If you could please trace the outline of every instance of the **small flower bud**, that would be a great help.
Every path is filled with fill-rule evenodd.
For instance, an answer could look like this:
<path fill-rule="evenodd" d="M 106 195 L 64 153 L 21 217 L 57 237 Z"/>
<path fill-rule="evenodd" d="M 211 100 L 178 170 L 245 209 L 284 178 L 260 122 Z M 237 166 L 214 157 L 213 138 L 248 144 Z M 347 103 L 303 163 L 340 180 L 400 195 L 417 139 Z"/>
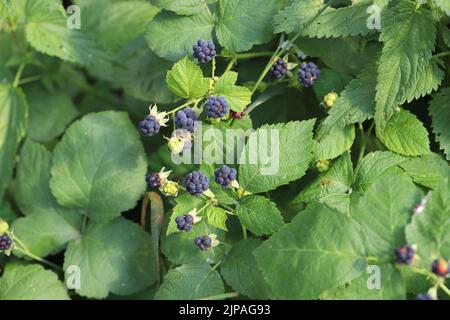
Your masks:
<path fill-rule="evenodd" d="M 337 93 L 333 92 L 329 92 L 324 98 L 324 105 L 329 108 L 333 106 L 337 99 L 339 97 Z"/>
<path fill-rule="evenodd" d="M 179 191 L 179 187 L 178 183 L 172 181 L 168 181 L 158 189 L 165 195 L 168 196 L 177 196 Z"/>

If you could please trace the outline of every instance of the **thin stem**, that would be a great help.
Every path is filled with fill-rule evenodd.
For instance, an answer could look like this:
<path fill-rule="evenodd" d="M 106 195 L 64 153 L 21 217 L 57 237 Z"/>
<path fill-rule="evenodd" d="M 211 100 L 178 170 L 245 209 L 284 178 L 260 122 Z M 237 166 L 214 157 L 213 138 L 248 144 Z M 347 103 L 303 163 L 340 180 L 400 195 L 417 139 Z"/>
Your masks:
<path fill-rule="evenodd" d="M 216 62 L 215 58 L 213 58 L 212 63 L 212 79 L 216 78 L 215 77 L 216 63 Z"/>
<path fill-rule="evenodd" d="M 18 87 L 20 80 L 22 74 L 24 69 L 25 65 L 23 62 L 19 67 L 16 73 L 13 84 L 14 87 Z"/>
<path fill-rule="evenodd" d="M 147 210 L 149 198 L 148 192 L 146 192 L 143 198 L 141 207 L 141 211 L 140 222 L 142 229 L 144 229 L 145 231 L 146 224 Z"/>
<path fill-rule="evenodd" d="M 446 287 L 446 285 L 442 282 L 440 283 L 439 284 L 439 288 L 443 290 L 449 297 L 450 295 L 450 289 Z"/>
<path fill-rule="evenodd" d="M 248 53 L 229 55 L 225 55 L 227 54 L 222 55 L 218 55 L 218 57 L 227 58 L 232 58 L 236 60 L 249 59 L 261 57 L 268 57 L 272 56 L 273 52 L 269 51 L 266 51 L 262 52 L 258 52 Z"/>
<path fill-rule="evenodd" d="M 194 103 L 197 103 L 199 100 L 200 99 L 192 100 L 193 99 L 189 100 L 185 103 L 174 109 L 166 113 L 168 115 L 169 115 L 176 112 L 181 109 Z"/>
<path fill-rule="evenodd" d="M 81 229 L 81 233 L 84 233 L 86 228 L 88 217 L 87 213 L 85 211 L 83 218 Z"/>
<path fill-rule="evenodd" d="M 247 239 L 247 232 L 246 228 L 242 225 L 241 224 L 242 229 L 243 239 Z"/>
<path fill-rule="evenodd" d="M 237 292 L 230 292 L 228 293 L 220 294 L 206 297 L 197 299 L 198 300 L 223 300 L 223 299 L 239 297 L 240 294 Z"/>
<path fill-rule="evenodd" d="M 231 70 L 232 66 L 233 67 L 237 60 L 236 58 L 232 58 L 228 64 L 226 68 L 224 73 L 225 73 Z"/>

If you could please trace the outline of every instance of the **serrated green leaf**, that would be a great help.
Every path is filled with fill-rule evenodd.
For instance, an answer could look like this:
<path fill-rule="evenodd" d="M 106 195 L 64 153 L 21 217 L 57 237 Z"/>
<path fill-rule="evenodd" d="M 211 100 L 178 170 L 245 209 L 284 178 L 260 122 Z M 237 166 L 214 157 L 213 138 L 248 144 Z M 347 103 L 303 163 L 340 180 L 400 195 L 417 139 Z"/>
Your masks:
<path fill-rule="evenodd" d="M 395 175 L 385 175 L 380 177 L 371 185 L 360 199 L 357 205 L 352 206 L 351 213 L 352 217 L 360 223 L 364 237 L 366 246 L 367 254 L 373 256 L 383 259 L 389 259 L 393 258 L 395 249 L 405 244 L 405 238 L 404 229 L 410 219 L 412 209 L 417 202 L 419 202 L 423 194 L 408 177 Z"/>
<path fill-rule="evenodd" d="M 402 109 L 400 111 L 393 114 L 391 118 L 384 127 L 377 127 L 377 136 L 386 147 L 393 152 L 408 156 L 419 156 L 430 152 L 428 133 L 422 122 L 413 114 L 406 110 Z"/>
<path fill-rule="evenodd" d="M 14 222 L 13 226 L 14 232 L 28 248 L 31 252 L 41 257 L 58 252 L 70 241 L 78 237 L 82 219 L 81 215 L 73 209 L 64 208 L 57 203 L 51 192 L 49 187 L 52 156 L 50 152 L 37 143 L 27 140 L 22 149 L 20 156 L 20 161 L 18 166 L 14 192 L 16 202 L 22 211 L 28 217 L 20 218 Z"/>
<path fill-rule="evenodd" d="M 189 264 L 187 265 L 183 265 L 177 268 L 170 270 L 164 278 L 162 283 L 155 296 L 155 300 L 191 300 L 205 298 L 221 294 L 225 291 L 222 280 L 218 271 L 216 270 L 212 270 L 208 264 Z"/>
<path fill-rule="evenodd" d="M 285 225 L 273 236 L 254 251 L 258 266 L 263 273 L 264 277 L 270 284 L 274 294 L 280 299 L 312 299 L 316 298 L 325 291 L 348 282 L 356 278 L 364 272 L 367 265 L 362 237 L 357 223 L 335 210 L 322 205 L 318 205 L 301 212 L 290 223 Z"/>
<path fill-rule="evenodd" d="M 438 188 L 432 191 L 425 206 L 425 210 L 419 214 L 415 214 L 411 222 L 406 228 L 406 235 L 409 245 L 417 245 L 417 253 L 420 258 L 418 264 L 428 270 L 433 260 L 439 257 L 446 258 L 450 256 L 450 215 L 448 214 L 450 211 L 450 179 L 447 178 Z"/>
<path fill-rule="evenodd" d="M 370 289 L 368 286 L 369 278 L 372 274 L 364 274 L 360 277 L 352 281 L 335 299 L 344 300 L 402 300 L 406 299 L 406 287 L 402 275 L 399 271 L 389 264 L 383 264 L 378 266 L 380 269 L 380 288 L 374 288 Z"/>
<path fill-rule="evenodd" d="M 214 93 L 219 96 L 224 96 L 231 110 L 238 112 L 244 111 L 244 108 L 250 104 L 251 100 L 252 93 L 248 88 L 241 86 L 235 85 L 237 78 L 237 73 L 232 71 L 228 71 L 216 80 L 215 84 Z"/>
<path fill-rule="evenodd" d="M 305 0 L 303 1 L 298 1 L 294 2 L 282 10 L 274 16 L 274 32 L 277 33 L 285 32 L 288 33 L 295 32 L 299 32 L 302 28 L 306 22 L 310 21 L 316 16 L 320 9 L 324 7 L 324 2 L 321 0 Z"/>
<path fill-rule="evenodd" d="M 35 1 L 27 1 L 26 10 L 27 21 L 25 29 L 26 37 L 27 41 L 38 51 L 49 55 L 54 56 L 66 61 L 78 63 L 87 67 L 98 67 L 102 64 L 105 69 L 113 62 L 112 55 L 99 45 L 94 36 L 75 29 L 71 29 L 66 26 L 67 17 L 61 2 L 50 0 L 37 0 Z"/>
<path fill-rule="evenodd" d="M 227 214 L 224 209 L 217 207 L 211 207 L 206 210 L 205 218 L 207 223 L 215 227 L 223 230 L 228 231 L 226 226 Z"/>
<path fill-rule="evenodd" d="M 381 19 L 381 40 L 384 44 L 378 68 L 378 81 L 376 91 L 376 119 L 378 124 L 382 125 L 392 116 L 397 105 L 411 99 L 411 93 L 415 96 L 423 93 L 419 92 L 414 92 L 409 89 L 415 87 L 418 80 L 429 64 L 435 44 L 436 36 L 436 29 L 430 11 L 423 6 L 416 8 L 416 4 L 405 0 L 397 1 L 389 10 L 384 10 Z"/>
<path fill-rule="evenodd" d="M 84 210 L 90 219 L 98 221 L 112 219 L 124 211 L 133 208 L 146 189 L 144 178 L 147 166 L 145 154 L 136 129 L 126 114 L 112 111 L 89 114 L 70 126 L 62 139 L 55 148 L 52 169 L 51 189 L 58 202 L 62 205 L 72 208 L 78 208 Z"/>
<path fill-rule="evenodd" d="M 269 235 L 275 233 L 284 223 L 280 212 L 277 208 L 275 204 L 265 197 L 256 195 L 250 195 L 241 199 L 237 208 L 236 212 L 242 225 L 256 235 Z"/>
<path fill-rule="evenodd" d="M 10 85 L 0 84 L 0 176 L 2 177 L 0 180 L 0 199 L 3 199 L 3 194 L 12 175 L 15 164 L 16 156 L 16 150 L 26 131 L 28 119 L 28 106 L 24 94 L 20 88 L 15 88 Z"/>
<path fill-rule="evenodd" d="M 203 77 L 202 70 L 186 56 L 185 58 L 175 64 L 171 70 L 167 72 L 166 81 L 173 93 L 184 98 L 197 99 L 203 97 L 207 92 L 209 88 L 209 80 Z"/>
<path fill-rule="evenodd" d="M 450 119 L 450 110 L 449 106 L 450 102 L 450 88 L 446 88 L 441 90 L 438 94 L 434 96 L 430 103 L 429 108 L 429 112 L 432 119 L 432 124 L 433 132 L 436 136 L 436 140 L 439 144 L 440 148 L 445 152 L 447 160 L 450 160 L 450 131 L 449 127 Z"/>
<path fill-rule="evenodd" d="M 445 178 L 450 176 L 450 169 L 448 163 L 437 154 L 431 153 L 421 157 L 413 158 L 399 164 L 400 167 L 412 178 L 414 182 L 423 185 L 432 189 L 434 189 L 441 185 Z"/>
<path fill-rule="evenodd" d="M 8 269 L 0 279 L 0 300 L 70 300 L 66 290 L 62 283 L 58 279 L 57 275 L 53 272 L 49 270 L 45 270 L 42 266 L 33 264 L 33 265 L 22 266 L 18 265 Z"/>
<path fill-rule="evenodd" d="M 302 121 L 290 122 L 285 124 L 269 125 L 264 125 L 255 132 L 251 134 L 247 142 L 241 155 L 239 170 L 239 183 L 247 190 L 255 193 L 268 191 L 302 177 L 313 157 L 312 152 L 313 147 L 312 132 L 315 120 Z M 265 151 L 267 155 L 262 157 Z"/>
<path fill-rule="evenodd" d="M 354 125 L 348 125 L 347 127 L 341 128 L 337 126 L 333 127 L 328 134 L 318 141 L 315 151 L 315 160 L 322 160 L 333 159 L 337 157 L 350 149 L 353 144 L 355 137 L 355 130 Z"/>
<path fill-rule="evenodd" d="M 208 11 L 204 10 L 201 13 L 190 16 L 179 16 L 174 13 L 168 12 L 162 12 L 155 17 L 147 26 L 145 33 L 145 37 L 150 48 L 159 56 L 172 61 L 176 61 L 187 54 L 191 54 L 192 50 L 192 46 L 196 43 L 198 39 L 212 39 L 212 34 L 215 22 L 214 18 Z"/>
<path fill-rule="evenodd" d="M 372 117 L 375 110 L 375 105 L 374 100 L 375 96 L 376 78 L 374 75 L 376 71 L 376 67 L 375 64 L 371 64 L 360 73 L 360 74 L 345 87 L 345 89 L 330 110 L 327 118 L 322 123 L 319 129 L 318 134 L 319 139 L 323 138 L 329 132 L 336 127 L 342 128 L 351 123 L 362 122 Z"/>
<path fill-rule="evenodd" d="M 380 175 L 384 174 L 397 167 L 397 165 L 407 160 L 405 158 L 390 152 L 384 152 L 378 151 L 367 154 L 359 163 L 355 171 L 354 187 L 355 191 L 366 191 L 370 186 Z"/>
<path fill-rule="evenodd" d="M 445 0 L 433 0 L 434 4 L 437 6 L 449 16 L 450 16 L 450 2 L 449 2 Z"/>
<path fill-rule="evenodd" d="M 64 270 L 68 269 L 72 264 L 80 267 L 80 288 L 75 290 L 79 295 L 90 298 L 105 298 L 109 292 L 120 295 L 127 295 L 136 293 L 155 283 L 157 278 L 156 270 L 150 238 L 148 234 L 137 225 L 122 218 L 118 218 L 110 222 L 89 224 L 85 232 L 81 238 L 70 243 L 65 253 Z M 70 272 L 65 275 L 70 277 Z"/>
<path fill-rule="evenodd" d="M 318 100 L 322 102 L 324 98 L 328 93 L 333 92 L 339 93 L 345 89 L 345 88 L 352 79 L 352 77 L 346 74 L 334 71 L 335 70 L 325 68 L 320 70 L 320 76 L 315 83 L 313 89 L 316 94 Z"/>
<path fill-rule="evenodd" d="M 173 11 L 180 15 L 191 15 L 199 13 L 203 11 L 207 5 L 207 0 L 155 0 L 154 3 L 157 6 L 166 10 Z"/>
<path fill-rule="evenodd" d="M 6 200 L 4 200 L 3 203 L 0 204 L 0 219 L 7 222 L 9 224 L 13 222 L 17 217 L 16 213 L 15 213 L 11 207 L 11 204 Z"/>
<path fill-rule="evenodd" d="M 250 238 L 242 240 L 234 245 L 227 254 L 225 261 L 221 265 L 221 273 L 225 281 L 235 290 L 243 295 L 253 299 L 268 299 L 272 297 L 272 293 L 268 284 L 265 280 L 260 270 L 258 269 L 255 257 L 253 255 L 253 251 L 263 243 L 259 240 Z"/>
<path fill-rule="evenodd" d="M 273 29 L 271 24 L 272 18 L 283 3 L 279 0 L 265 0 L 263 6 L 259 1 L 251 0 L 221 0 L 218 6 L 218 23 L 216 29 L 217 37 L 221 45 L 230 51 L 237 52 L 248 51 L 255 45 L 264 43 L 270 41 L 273 36 Z"/>
<path fill-rule="evenodd" d="M 162 237 L 161 246 L 162 251 L 167 258 L 176 264 L 197 263 L 215 263 L 219 261 L 223 255 L 223 249 L 220 245 L 211 249 L 206 251 L 202 251 L 195 245 L 194 240 L 197 237 L 213 234 L 217 235 L 220 242 L 224 237 L 224 232 L 209 225 L 203 221 L 199 223 L 195 224 L 192 230 L 188 232 L 178 232 Z"/>
<path fill-rule="evenodd" d="M 40 86 L 35 86 L 26 91 L 27 98 L 29 102 L 29 117 L 28 136 L 35 141 L 40 142 L 50 142 L 64 132 L 65 128 L 77 117 L 79 113 L 75 106 L 68 95 L 60 91 L 50 93 Z"/>
<path fill-rule="evenodd" d="M 332 164 L 329 170 L 321 174 L 301 191 L 292 201 L 294 203 L 308 202 L 319 201 L 332 195 L 343 195 L 347 196 L 349 191 L 350 191 L 353 180 L 353 167 L 349 153 L 345 153 Z"/>

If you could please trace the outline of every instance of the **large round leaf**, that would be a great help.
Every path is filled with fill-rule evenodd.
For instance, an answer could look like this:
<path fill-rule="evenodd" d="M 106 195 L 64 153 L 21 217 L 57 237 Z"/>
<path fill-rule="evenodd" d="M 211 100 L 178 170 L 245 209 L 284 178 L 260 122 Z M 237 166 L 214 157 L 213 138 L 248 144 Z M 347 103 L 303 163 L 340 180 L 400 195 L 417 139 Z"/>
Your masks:
<path fill-rule="evenodd" d="M 67 131 L 61 142 L 55 147 L 52 171 L 51 188 L 53 193 L 60 204 L 70 207 L 84 209 L 91 219 L 98 221 L 114 218 L 124 211 L 133 208 L 138 200 L 145 191 L 145 182 L 144 177 L 147 165 L 144 150 L 136 130 L 125 113 L 108 111 L 90 114 L 75 123 Z"/>

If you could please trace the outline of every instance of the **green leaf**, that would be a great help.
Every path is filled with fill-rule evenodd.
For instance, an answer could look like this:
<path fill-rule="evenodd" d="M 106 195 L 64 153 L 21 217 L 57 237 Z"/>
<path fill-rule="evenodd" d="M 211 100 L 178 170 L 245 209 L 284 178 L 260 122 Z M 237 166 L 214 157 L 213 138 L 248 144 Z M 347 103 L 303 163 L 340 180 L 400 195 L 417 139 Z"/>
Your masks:
<path fill-rule="evenodd" d="M 450 88 L 445 88 L 435 95 L 431 101 L 429 107 L 429 112 L 432 119 L 432 124 L 433 132 L 440 147 L 445 152 L 447 160 L 450 160 L 450 130 L 448 124 L 450 121 L 450 108 L 448 107 L 450 103 Z"/>
<path fill-rule="evenodd" d="M 0 300 L 70 300 L 66 290 L 63 285 L 58 279 L 57 275 L 53 271 L 45 270 L 42 266 L 33 264 L 25 266 L 18 265 L 8 269 L 0 279 Z"/>
<path fill-rule="evenodd" d="M 254 45 L 266 43 L 272 39 L 273 35 L 272 19 L 284 1 L 276 0 L 265 0 L 263 5 L 257 1 L 251 0 L 226 0 L 219 2 L 218 9 L 218 22 L 216 30 L 218 40 L 223 47 L 232 52 L 240 52 L 250 50 Z"/>
<path fill-rule="evenodd" d="M 0 218 L 10 224 L 11 223 L 18 217 L 11 207 L 11 204 L 6 200 L 4 200 L 3 203 L 0 204 Z"/>
<path fill-rule="evenodd" d="M 164 11 L 159 14 L 146 26 L 145 37 L 150 48 L 159 56 L 172 61 L 176 61 L 187 54 L 191 54 L 192 50 L 192 46 L 196 43 L 198 39 L 203 39 L 207 40 L 212 39 L 212 34 L 215 22 L 214 17 L 205 8 L 201 13 L 190 16 L 179 16 L 174 13 Z"/>
<path fill-rule="evenodd" d="M 275 204 L 265 197 L 256 195 L 252 195 L 242 198 L 236 210 L 236 212 L 242 225 L 256 235 L 269 235 L 275 233 L 284 223 L 280 212 L 277 208 Z"/>
<path fill-rule="evenodd" d="M 20 156 L 20 161 L 18 166 L 14 192 L 16 202 L 22 211 L 28 217 L 20 218 L 14 222 L 13 226 L 14 232 L 34 255 L 45 256 L 58 252 L 70 241 L 79 237 L 79 229 L 81 225 L 82 217 L 77 211 L 60 206 L 56 201 L 51 192 L 49 187 L 52 156 L 45 148 L 37 143 L 27 140 L 22 149 Z"/>
<path fill-rule="evenodd" d="M 218 271 L 216 270 L 212 270 L 208 264 L 189 264 L 187 265 L 183 265 L 177 268 L 170 270 L 164 278 L 160 287 L 155 296 L 155 300 L 191 300 L 205 298 L 225 293 L 223 282 Z"/>
<path fill-rule="evenodd" d="M 270 125 L 264 125 L 255 132 L 251 134 L 241 156 L 239 170 L 239 181 L 243 188 L 251 192 L 257 193 L 272 190 L 291 181 L 298 179 L 304 175 L 307 168 L 313 157 L 312 151 L 313 147 L 312 132 L 315 120 L 309 120 L 307 121 L 297 121 L 284 124 Z"/>
<path fill-rule="evenodd" d="M 406 235 L 409 245 L 417 245 L 417 253 L 421 259 L 417 263 L 428 270 L 433 260 L 439 257 L 450 257 L 450 215 L 448 214 L 450 211 L 450 179 L 448 178 L 437 189 L 432 191 L 425 206 L 425 210 L 419 214 L 415 214 L 411 222 L 406 228 Z"/>
<path fill-rule="evenodd" d="M 65 253 L 64 270 L 68 269 L 72 264 L 80 267 L 80 288 L 75 290 L 79 295 L 90 298 L 105 298 L 109 292 L 120 295 L 127 295 L 136 293 L 155 283 L 157 278 L 156 270 L 150 238 L 148 234 L 137 225 L 122 218 L 118 218 L 110 222 L 89 224 L 85 232 L 81 238 L 70 243 Z"/>
<path fill-rule="evenodd" d="M 12 87 L 11 85 L 0 84 L 0 176 L 2 177 L 0 180 L 0 199 L 3 199 L 3 195 L 6 188 L 12 175 L 16 159 L 16 150 L 19 144 L 26 132 L 28 117 L 28 106 L 24 95 L 21 89 Z"/>
<path fill-rule="evenodd" d="M 367 265 L 363 243 L 359 228 L 356 222 L 337 211 L 322 205 L 318 205 L 301 212 L 290 223 L 285 225 L 273 236 L 254 251 L 258 266 L 263 273 L 264 277 L 270 284 L 274 294 L 280 299 L 315 299 L 324 291 L 346 283 L 356 278 L 365 271 Z"/>
<path fill-rule="evenodd" d="M 186 56 L 185 58 L 175 64 L 171 70 L 167 72 L 166 81 L 173 93 L 181 97 L 186 98 L 197 99 L 203 97 L 207 92 L 209 88 L 209 80 L 203 77 L 202 70 Z"/>
<path fill-rule="evenodd" d="M 40 142 L 49 142 L 51 141 L 63 133 L 67 126 L 77 117 L 79 113 L 69 96 L 63 92 L 58 91 L 50 93 L 40 86 L 33 86 L 31 89 L 26 91 L 26 93 L 29 103 L 29 119 L 28 136 L 35 141 Z"/>
<path fill-rule="evenodd" d="M 237 78 L 237 73 L 232 71 L 228 71 L 218 78 L 215 84 L 214 93 L 219 96 L 224 96 L 231 110 L 238 112 L 243 111 L 246 106 L 250 104 L 252 95 L 250 90 L 246 87 L 240 86 L 235 85 Z"/>
<path fill-rule="evenodd" d="M 207 5 L 207 0 L 155 0 L 154 3 L 157 6 L 166 10 L 173 11 L 180 15 L 191 15 L 199 13 L 203 11 Z"/>
<path fill-rule="evenodd" d="M 369 255 L 385 259 L 393 258 L 395 249 L 405 244 L 405 237 L 404 230 L 410 219 L 412 209 L 420 200 L 422 193 L 408 177 L 396 175 L 384 175 L 379 178 L 373 183 L 359 200 L 358 204 L 352 207 L 351 213 L 353 218 L 360 223 L 365 240 L 367 253 Z"/>
<path fill-rule="evenodd" d="M 345 89 L 330 110 L 327 118 L 322 123 L 319 129 L 318 134 L 319 139 L 321 139 L 334 128 L 338 127 L 343 128 L 350 123 L 362 122 L 372 117 L 375 110 L 375 104 L 374 104 L 376 80 L 375 74 L 376 68 L 375 64 L 371 64 L 360 73 L 360 74 L 345 87 Z"/>
<path fill-rule="evenodd" d="M 389 264 L 383 264 L 378 266 L 380 269 L 381 278 L 380 279 L 380 289 L 375 288 L 370 290 L 368 287 L 369 278 L 372 274 L 364 274 L 350 283 L 335 299 L 346 300 L 402 300 L 406 299 L 406 287 L 402 275 L 399 271 Z"/>
<path fill-rule="evenodd" d="M 381 175 L 392 170 L 397 168 L 397 165 L 407 160 L 406 159 L 398 155 L 388 152 L 376 151 L 368 154 L 359 162 L 357 167 L 355 171 L 354 188 L 357 191 L 366 191 L 375 180 Z"/>
<path fill-rule="evenodd" d="M 144 33 L 146 24 L 151 21 L 156 14 L 161 10 L 148 2 L 136 1 L 120 1 L 113 3 L 104 4 L 98 3 L 91 3 L 82 9 L 81 20 L 83 30 L 89 30 L 100 43 L 111 50 L 116 50 Z"/>
<path fill-rule="evenodd" d="M 69 207 L 83 209 L 90 219 L 98 221 L 112 219 L 124 211 L 133 208 L 146 189 L 144 178 L 147 166 L 145 154 L 136 129 L 125 113 L 107 111 L 88 115 L 71 125 L 60 142 L 55 148 L 50 186 L 59 204 Z"/>
<path fill-rule="evenodd" d="M 176 264 L 197 263 L 215 263 L 219 261 L 223 255 L 223 246 L 218 246 L 206 251 L 202 251 L 195 245 L 194 240 L 197 237 L 213 234 L 217 234 L 219 242 L 224 236 L 224 232 L 209 225 L 203 221 L 194 225 L 193 229 L 189 232 L 178 232 L 162 237 L 161 242 L 161 247 L 162 251 L 167 258 L 168 259 Z"/>
<path fill-rule="evenodd" d="M 111 64 L 113 60 L 111 54 L 98 44 L 97 40 L 91 35 L 75 29 L 69 29 L 66 25 L 67 17 L 64 9 L 62 5 L 59 1 L 47 0 L 37 0 L 35 1 L 27 1 L 26 10 L 27 22 L 25 28 L 26 38 L 33 48 L 40 52 L 57 57 L 66 61 L 78 63 L 87 67 L 98 67 L 102 64 L 105 69 Z"/>
<path fill-rule="evenodd" d="M 348 125 L 347 127 L 341 128 L 337 126 L 333 127 L 328 134 L 317 142 L 315 153 L 315 160 L 322 160 L 333 159 L 337 157 L 350 149 L 353 144 L 355 137 L 355 130 L 354 125 Z"/>
<path fill-rule="evenodd" d="M 428 133 L 422 122 L 413 114 L 406 110 L 402 109 L 400 111 L 393 114 L 391 118 L 387 123 L 384 128 L 377 128 L 377 136 L 388 149 L 399 154 L 409 156 L 419 156 L 430 152 Z"/>
<path fill-rule="evenodd" d="M 441 185 L 445 178 L 450 176 L 450 169 L 448 163 L 437 154 L 431 153 L 421 157 L 415 158 L 410 159 L 400 164 L 400 167 L 412 178 L 414 182 L 430 188 L 435 189 L 440 185 Z"/>
<path fill-rule="evenodd" d="M 415 96 L 430 93 L 428 92 L 413 92 L 410 88 L 415 87 L 417 82 L 429 65 L 436 39 L 436 29 L 430 11 L 423 6 L 416 8 L 416 4 L 409 1 L 402 0 L 397 2 L 388 10 L 384 10 L 381 19 L 381 40 L 384 44 L 378 68 L 378 81 L 376 89 L 376 119 L 378 124 L 384 124 L 393 115 L 395 107 L 405 101 L 412 99 L 411 94 Z"/>
<path fill-rule="evenodd" d="M 324 98 L 328 93 L 333 92 L 339 93 L 345 89 L 345 88 L 352 79 L 352 77 L 346 74 L 335 71 L 331 69 L 325 68 L 320 70 L 320 76 L 315 83 L 313 89 L 319 101 L 323 101 Z"/>
<path fill-rule="evenodd" d="M 353 167 L 349 153 L 345 153 L 333 163 L 329 170 L 321 174 L 301 191 L 292 201 L 293 203 L 310 202 L 324 200 L 328 197 L 334 195 L 348 195 L 353 181 Z"/>
<path fill-rule="evenodd" d="M 227 254 L 225 261 L 221 264 L 221 273 L 225 281 L 235 290 L 243 295 L 253 299 L 268 299 L 272 297 L 272 293 L 268 284 L 263 277 L 262 272 L 258 269 L 255 257 L 253 255 L 253 251 L 263 243 L 259 240 L 250 238 L 242 240 L 234 245 Z"/>
<path fill-rule="evenodd" d="M 328 38 L 332 37 L 334 38 L 361 35 L 366 35 L 372 30 L 367 27 L 369 16 L 368 9 L 373 3 L 373 1 L 362 1 L 350 6 L 336 9 L 330 7 L 326 9 L 318 15 L 319 9 L 324 6 L 322 1 L 308 0 L 297 2 L 280 13 L 275 18 L 275 32 L 279 33 L 286 31 L 300 31 L 302 35 L 311 37 L 320 38 L 324 37 Z M 297 18 L 295 21 L 291 16 L 294 12 L 301 14 L 293 16 Z"/>
<path fill-rule="evenodd" d="M 224 209 L 217 207 L 211 207 L 206 210 L 206 222 L 211 225 L 215 227 L 223 230 L 228 231 L 226 226 L 227 214 Z"/>

